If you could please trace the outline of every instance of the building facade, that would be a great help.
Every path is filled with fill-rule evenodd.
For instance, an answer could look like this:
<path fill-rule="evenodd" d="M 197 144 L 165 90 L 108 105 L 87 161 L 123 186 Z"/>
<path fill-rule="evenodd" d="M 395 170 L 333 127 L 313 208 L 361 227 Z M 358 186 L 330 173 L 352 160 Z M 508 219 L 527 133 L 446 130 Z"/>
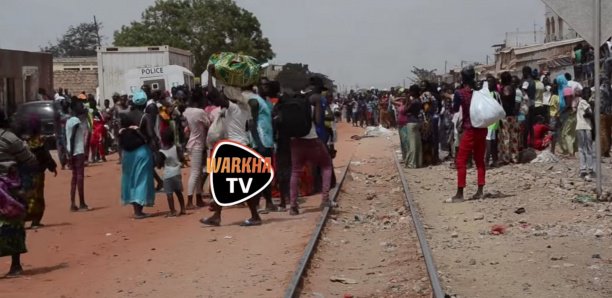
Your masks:
<path fill-rule="evenodd" d="M 69 91 L 72 94 L 76 94 L 83 91 L 89 94 L 96 94 L 96 89 L 98 86 L 98 67 L 97 56 L 91 57 L 79 57 L 57 58 L 53 58 L 53 70 L 54 84 L 56 88 L 62 88 Z"/>
<path fill-rule="evenodd" d="M 52 54 L 46 53 L 30 52 L 0 49 L 0 107 L 9 115 L 15 112 L 18 105 L 28 101 L 35 101 L 39 88 L 44 89 L 48 94 L 53 95 L 53 69 Z"/>
<path fill-rule="evenodd" d="M 579 37 L 577 33 L 559 16 L 553 11 L 550 7 L 546 6 L 545 19 L 546 19 L 545 32 L 545 42 L 552 42 L 565 40 L 578 38 Z"/>

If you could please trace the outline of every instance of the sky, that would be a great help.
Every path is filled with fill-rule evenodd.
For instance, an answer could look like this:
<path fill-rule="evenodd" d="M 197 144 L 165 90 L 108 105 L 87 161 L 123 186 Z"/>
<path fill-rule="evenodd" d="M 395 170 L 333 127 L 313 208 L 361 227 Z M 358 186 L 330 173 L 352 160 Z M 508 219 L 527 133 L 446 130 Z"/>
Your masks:
<path fill-rule="evenodd" d="M 402 85 L 405 78 L 409 84 L 412 66 L 443 71 L 446 63 L 448 68 L 457 67 L 464 61 L 485 63 L 488 54 L 493 61 L 493 45 L 503 43 L 507 32 L 526 31 L 540 30 L 544 23 L 544 4 L 539 0 L 310 0 L 235 0 L 238 5 L 252 12 L 260 21 L 264 35 L 270 39 L 273 49 L 277 55 L 271 63 L 280 64 L 291 62 L 308 64 L 311 70 L 326 74 L 336 81 L 341 88 L 366 88 L 373 86 L 380 88 Z M 110 46 L 114 31 L 134 20 L 139 20 L 143 10 L 156 0 L 0 0 L 0 48 L 36 51 L 43 45 L 60 37 L 69 26 L 93 20 L 94 14 L 103 25 L 103 35 L 108 38 L 102 42 Z"/>

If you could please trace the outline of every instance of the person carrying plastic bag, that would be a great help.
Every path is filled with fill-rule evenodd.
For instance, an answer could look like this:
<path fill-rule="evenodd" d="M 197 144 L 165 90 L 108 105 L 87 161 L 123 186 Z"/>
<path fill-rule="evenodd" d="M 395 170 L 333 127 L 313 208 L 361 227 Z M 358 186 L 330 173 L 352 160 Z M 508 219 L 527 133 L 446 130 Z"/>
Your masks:
<path fill-rule="evenodd" d="M 503 109 L 490 95 L 486 81 L 480 91 L 475 91 L 475 72 L 473 67 L 470 66 L 463 69 L 461 73 L 463 87 L 455 93 L 453 101 L 453 111 L 456 112 L 462 109 L 462 123 L 461 127 L 463 131 L 456 160 L 457 176 L 458 178 L 456 194 L 444 202 L 451 203 L 464 202 L 464 189 L 466 185 L 467 167 L 467 163 L 471 153 L 473 156 L 477 169 L 478 183 L 478 191 L 469 199 L 476 200 L 483 198 L 483 191 L 485 183 L 486 168 L 485 163 L 486 139 L 488 131 L 487 127 L 492 124 L 498 121 L 505 116 Z"/>

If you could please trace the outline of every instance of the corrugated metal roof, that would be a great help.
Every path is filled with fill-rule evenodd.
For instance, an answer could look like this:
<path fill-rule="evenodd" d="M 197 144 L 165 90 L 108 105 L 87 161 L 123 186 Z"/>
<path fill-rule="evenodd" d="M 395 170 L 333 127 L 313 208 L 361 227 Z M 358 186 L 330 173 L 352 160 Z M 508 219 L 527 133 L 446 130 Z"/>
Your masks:
<path fill-rule="evenodd" d="M 576 38 L 574 39 L 564 40 L 562 41 L 552 42 L 524 47 L 514 48 L 514 51 L 516 55 L 520 55 L 544 50 L 556 47 L 568 45 L 576 43 L 584 42 L 584 39 L 580 38 Z"/>

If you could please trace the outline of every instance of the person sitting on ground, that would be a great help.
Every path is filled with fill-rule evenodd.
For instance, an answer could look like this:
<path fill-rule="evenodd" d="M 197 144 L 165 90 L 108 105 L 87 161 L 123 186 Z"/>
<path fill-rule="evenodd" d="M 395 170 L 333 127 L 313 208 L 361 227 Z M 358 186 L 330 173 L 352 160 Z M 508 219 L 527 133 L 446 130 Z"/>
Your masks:
<path fill-rule="evenodd" d="M 545 150 L 550 144 L 553 136 L 549 134 L 550 129 L 548 125 L 545 124 L 545 118 L 539 114 L 536 118 L 536 123 L 534 126 L 533 148 L 536 150 L 541 151 Z"/>

